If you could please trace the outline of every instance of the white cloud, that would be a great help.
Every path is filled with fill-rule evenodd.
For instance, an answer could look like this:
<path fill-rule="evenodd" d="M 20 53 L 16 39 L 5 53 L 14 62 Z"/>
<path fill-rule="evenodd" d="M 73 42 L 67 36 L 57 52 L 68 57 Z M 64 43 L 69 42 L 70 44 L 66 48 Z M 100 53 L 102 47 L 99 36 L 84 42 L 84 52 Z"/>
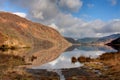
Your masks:
<path fill-rule="evenodd" d="M 0 11 L 5 11 L 2 9 L 0 9 Z"/>
<path fill-rule="evenodd" d="M 48 26 L 53 28 L 57 30 L 58 30 L 58 27 L 53 23 L 49 25 Z"/>
<path fill-rule="evenodd" d="M 58 30 L 62 35 L 70 37 L 95 37 L 102 36 L 114 33 L 120 32 L 120 28 L 119 27 L 120 23 L 119 19 L 114 20 L 107 22 L 102 21 L 100 20 L 96 20 L 89 22 L 87 22 L 79 18 L 74 17 L 71 13 L 74 11 L 78 11 L 82 6 L 83 4 L 82 0 L 15 0 L 11 1 L 12 4 L 16 4 L 17 7 L 19 5 L 20 7 L 28 9 L 28 13 L 26 17 L 34 21 L 36 21 L 42 23 L 46 25 L 48 25 Z M 63 13 L 65 12 L 62 10 L 67 10 L 67 13 Z M 94 5 L 89 5 L 89 7 L 92 6 Z M 113 2 L 114 4 L 116 3 L 114 2 Z"/>
<path fill-rule="evenodd" d="M 64 33 L 64 29 L 60 28 L 57 26 L 55 26 L 57 25 L 53 23 L 49 25 L 48 26 L 53 28 L 57 30 L 61 33 Z"/>
<path fill-rule="evenodd" d="M 120 19 L 113 19 L 113 21 L 120 21 Z"/>
<path fill-rule="evenodd" d="M 59 5 L 62 7 L 68 9 L 66 10 L 77 11 L 82 7 L 83 3 L 81 0 L 60 0 Z"/>
<path fill-rule="evenodd" d="M 107 25 L 103 27 L 106 29 L 106 32 L 120 32 L 120 21 L 113 21 L 115 20 L 112 21 L 107 24 L 105 24 Z"/>
<path fill-rule="evenodd" d="M 27 16 L 26 13 L 18 12 L 16 12 L 12 14 L 15 14 L 21 17 L 25 18 Z"/>

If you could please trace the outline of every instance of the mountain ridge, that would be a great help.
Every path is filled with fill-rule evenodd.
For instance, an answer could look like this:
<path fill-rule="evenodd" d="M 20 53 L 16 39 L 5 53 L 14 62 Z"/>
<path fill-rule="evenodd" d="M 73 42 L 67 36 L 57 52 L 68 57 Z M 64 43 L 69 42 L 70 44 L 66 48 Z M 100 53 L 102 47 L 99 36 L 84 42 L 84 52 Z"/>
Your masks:
<path fill-rule="evenodd" d="M 62 37 L 59 32 L 54 29 L 44 25 L 38 23 L 32 22 L 24 18 L 17 16 L 17 15 L 6 12 L 0 12 L 0 39 L 1 43 L 0 41 L 0 46 L 2 45 L 6 45 L 10 47 L 10 46 L 21 47 L 34 47 L 35 45 L 40 46 L 45 46 L 45 45 L 49 47 L 50 45 L 50 47 L 54 45 L 55 46 L 62 46 L 60 47 L 70 45 L 72 45 Z"/>
<path fill-rule="evenodd" d="M 89 44 L 99 44 L 97 45 L 102 44 L 100 45 L 110 43 L 111 41 L 117 39 L 119 36 L 120 38 L 120 34 L 113 34 L 111 35 L 98 38 L 100 37 L 91 37 L 79 39 L 77 41 L 78 43 Z"/>

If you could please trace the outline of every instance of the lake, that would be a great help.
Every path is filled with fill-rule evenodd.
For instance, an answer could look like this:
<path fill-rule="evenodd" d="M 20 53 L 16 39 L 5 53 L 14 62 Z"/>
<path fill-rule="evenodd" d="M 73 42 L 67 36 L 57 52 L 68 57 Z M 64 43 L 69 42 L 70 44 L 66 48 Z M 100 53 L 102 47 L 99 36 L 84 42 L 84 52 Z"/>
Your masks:
<path fill-rule="evenodd" d="M 49 69 L 47 70 L 52 69 L 57 69 L 72 68 L 79 67 L 83 66 L 83 64 L 79 62 L 73 63 L 71 61 L 72 57 L 76 57 L 77 58 L 81 56 L 93 58 L 97 58 L 98 57 L 106 52 L 116 52 L 116 50 L 110 47 L 106 46 L 73 46 L 69 48 L 65 51 L 66 52 L 61 53 L 59 57 L 58 58 L 54 60 L 39 66 L 39 65 L 32 68 L 35 69 Z M 55 53 L 50 53 L 53 54 Z"/>
<path fill-rule="evenodd" d="M 13 55 L 18 55 L 23 58 L 21 59 L 25 61 L 25 65 L 20 66 L 20 67 L 24 67 L 25 71 L 31 74 L 35 77 L 35 80 L 83 80 L 84 78 L 87 79 L 91 78 L 91 79 L 95 77 L 96 78 L 101 78 L 102 75 L 103 77 L 102 79 L 106 78 L 107 79 L 111 79 L 107 73 L 106 74 L 106 70 L 108 70 L 110 71 L 113 67 L 111 69 L 111 65 L 112 63 L 114 67 L 116 70 L 116 64 L 118 68 L 120 65 L 118 65 L 119 55 L 120 57 L 118 50 L 115 49 L 115 47 L 105 46 L 93 46 L 83 45 L 81 46 L 75 45 L 72 46 L 68 48 L 54 47 L 47 49 L 42 49 L 42 50 L 37 47 L 35 47 L 32 49 L 24 50 L 24 49 L 12 51 L 5 51 L 4 54 L 5 54 L 13 53 Z M 120 73 L 118 69 L 115 71 L 119 72 L 116 74 Z M 114 59 L 114 56 L 118 56 L 117 58 L 115 57 Z M 115 63 L 113 64 L 113 62 L 117 62 Z M 82 59 L 82 63 L 81 61 Z"/>

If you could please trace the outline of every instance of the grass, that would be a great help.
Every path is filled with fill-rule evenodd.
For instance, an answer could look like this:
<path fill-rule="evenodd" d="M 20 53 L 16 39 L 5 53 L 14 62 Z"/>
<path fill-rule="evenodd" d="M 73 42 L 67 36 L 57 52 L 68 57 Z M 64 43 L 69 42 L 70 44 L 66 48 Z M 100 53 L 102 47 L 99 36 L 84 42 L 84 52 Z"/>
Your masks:
<path fill-rule="evenodd" d="M 82 58 L 84 57 L 80 58 L 82 59 L 82 63 L 83 61 L 85 65 L 83 66 L 86 67 L 92 70 L 98 70 L 103 74 L 99 77 L 104 78 L 105 77 L 110 80 L 119 80 L 120 78 L 120 62 L 119 64 L 120 58 L 120 53 L 118 52 L 114 53 L 105 53 L 98 58 L 94 59 L 89 59 L 89 61 L 85 60 L 88 58 Z M 81 63 L 81 59 L 80 61 Z"/>
<path fill-rule="evenodd" d="M 12 55 L 8 55 L 0 53 L 0 80 L 34 80 L 32 76 L 32 75 L 29 74 L 24 71 L 25 70 L 16 71 L 16 68 L 15 67 L 22 65 L 26 64 L 25 63 L 21 57 L 16 56 Z"/>

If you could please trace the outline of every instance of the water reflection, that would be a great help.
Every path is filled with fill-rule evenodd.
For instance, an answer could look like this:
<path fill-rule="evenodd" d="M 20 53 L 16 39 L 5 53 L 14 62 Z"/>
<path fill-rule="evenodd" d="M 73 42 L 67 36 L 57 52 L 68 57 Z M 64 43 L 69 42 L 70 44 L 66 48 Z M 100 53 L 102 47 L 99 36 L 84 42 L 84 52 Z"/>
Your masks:
<path fill-rule="evenodd" d="M 96 75 L 97 74 L 98 74 L 105 78 L 105 77 L 109 80 L 110 79 L 119 80 L 120 76 L 120 66 L 119 62 L 120 58 L 120 52 L 111 52 L 109 53 L 105 53 L 99 56 L 98 58 L 94 59 L 89 59 L 88 61 L 84 61 L 84 65 L 85 63 L 84 67 L 87 67 L 87 69 L 91 69 L 93 71 L 97 71 Z M 85 60 L 89 58 L 84 58 Z"/>
<path fill-rule="evenodd" d="M 6 54 L 10 54 L 22 57 L 22 59 L 27 63 L 25 64 L 29 64 L 29 65 L 25 67 L 27 67 L 35 69 L 57 69 L 72 68 L 79 67 L 83 66 L 83 63 L 81 62 L 87 61 L 89 61 L 83 58 L 86 57 L 90 59 L 98 58 L 98 57 L 106 52 L 116 52 L 116 49 L 115 51 L 116 47 L 118 49 L 120 48 L 115 46 L 115 49 L 114 49 L 108 46 L 84 46 L 86 45 L 82 46 L 74 45 L 68 48 L 66 47 L 51 47 L 46 50 L 47 49 L 40 49 L 39 47 L 35 46 L 34 48 L 30 49 L 23 49 L 13 50 L 9 50 L 2 53 Z M 81 58 L 82 56 L 82 60 Z"/>
<path fill-rule="evenodd" d="M 76 49 L 83 51 L 98 51 L 111 52 L 116 51 L 116 47 L 114 50 L 111 46 L 103 45 L 74 45 L 70 47 L 65 51 L 72 51 Z"/>
<path fill-rule="evenodd" d="M 30 54 L 30 56 L 28 57 L 26 57 L 26 61 L 27 63 L 31 63 L 32 64 L 26 67 L 31 67 L 29 68 L 36 66 L 41 66 L 41 65 L 52 61 L 58 58 L 61 54 L 62 53 L 66 50 L 67 47 L 52 47 L 46 50 L 47 49 L 44 49 L 40 50 L 39 48 L 35 50 L 37 51 L 34 51 L 34 49 L 30 51 L 32 52 L 28 54 Z M 54 64 L 54 63 L 53 62 L 53 64 Z"/>
<path fill-rule="evenodd" d="M 110 80 L 114 79 L 115 80 L 119 80 L 120 72 L 120 66 L 119 62 L 120 58 L 120 53 L 118 52 L 114 52 L 110 53 L 104 53 L 99 56 L 100 57 L 94 58 L 79 56 L 76 56 L 79 58 L 73 57 L 71 58 L 76 60 L 73 61 L 75 62 L 84 63 L 84 67 L 78 67 L 74 68 L 76 67 L 69 68 L 55 69 L 56 68 L 53 66 L 51 67 L 54 67 L 54 69 L 49 69 L 50 65 L 47 65 L 47 64 L 41 67 L 37 67 L 37 70 L 36 68 L 32 69 L 28 69 L 27 71 L 36 75 L 39 76 L 40 79 L 44 79 L 48 80 L 52 78 L 52 79 L 61 80 L 75 80 L 73 79 L 80 80 L 78 79 L 83 80 L 90 80 L 88 79 L 95 80 L 93 79 L 98 80 Z M 42 68 L 45 67 L 44 69 Z M 49 67 L 46 67 L 47 66 Z"/>
<path fill-rule="evenodd" d="M 58 80 L 62 79 L 63 80 L 68 79 L 72 79 L 70 78 L 76 76 L 76 79 L 78 79 L 84 76 L 88 76 L 90 77 L 96 74 L 90 72 L 85 68 L 81 68 L 86 65 L 87 65 L 87 69 L 88 68 L 92 66 L 92 69 L 94 66 L 95 70 L 94 71 L 98 70 L 100 68 L 101 70 L 101 66 L 105 69 L 106 66 L 101 65 L 99 62 L 100 66 L 96 63 L 93 64 L 94 61 L 103 62 L 101 63 L 109 64 L 114 69 L 110 69 L 111 71 L 115 69 L 117 73 L 118 72 L 119 74 L 120 70 L 118 68 L 120 67 L 119 63 L 120 57 L 119 59 L 120 53 L 118 53 L 116 52 L 120 50 L 120 48 L 119 46 L 115 46 L 112 48 L 108 46 L 81 46 L 75 45 L 73 46 L 68 48 L 66 47 L 51 47 L 46 50 L 47 49 L 40 49 L 39 47 L 35 47 L 31 49 L 23 49 L 13 50 L 9 50 L 1 53 L 9 55 L 10 54 L 22 57 L 20 59 L 20 60 L 25 61 L 26 64 L 30 64 L 24 67 L 28 68 L 27 69 L 27 72 L 31 73 L 36 77 L 40 78 L 41 79 L 54 79 Z M 113 53 L 105 53 L 107 52 L 115 52 Z M 90 63 L 91 61 L 92 63 L 92 64 Z M 97 69 L 96 67 L 97 64 Z M 106 75 L 108 75 L 107 73 Z M 118 50 L 115 50 L 116 49 Z"/>
<path fill-rule="evenodd" d="M 81 56 L 77 58 L 76 57 L 72 57 L 71 60 L 71 62 L 74 63 L 78 62 L 82 63 L 91 61 L 91 59 L 92 58 L 88 57 Z"/>
<path fill-rule="evenodd" d="M 58 52 L 57 53 L 55 53 L 55 50 L 54 50 L 50 52 L 49 50 L 49 53 L 47 53 L 47 55 L 45 55 L 46 53 L 44 52 L 43 53 L 45 53 L 44 55 L 46 56 L 48 56 L 49 60 L 51 57 L 54 57 L 54 59 L 50 60 L 49 61 L 48 60 L 46 61 L 44 57 L 43 61 L 45 60 L 46 61 L 46 63 L 43 64 L 42 62 L 41 64 L 39 63 L 39 65 L 32 67 L 33 69 L 48 69 L 49 70 L 49 69 L 64 69 L 64 68 L 75 68 L 75 67 L 80 67 L 83 66 L 83 63 L 80 63 L 80 60 L 82 60 L 80 57 L 82 56 L 82 57 L 88 57 L 89 59 L 92 58 L 93 59 L 93 58 L 98 58 L 100 55 L 104 54 L 105 52 L 116 52 L 117 51 L 110 47 L 109 46 L 79 46 L 78 45 L 76 46 L 75 45 L 66 49 L 64 49 L 65 51 L 64 53 L 63 50 L 62 51 L 59 51 L 59 55 L 57 57 L 55 57 L 55 54 L 58 54 Z M 43 55 L 40 56 L 41 59 Z M 51 54 L 51 56 L 48 55 L 48 54 Z M 53 51 L 55 54 L 53 54 Z M 61 52 L 63 52 L 62 55 Z M 40 54 L 42 54 L 41 52 Z M 40 62 L 40 61 L 38 60 Z M 51 52 L 52 52 L 52 53 Z M 53 54 L 53 55 L 52 54 Z M 60 54 L 61 54 L 61 55 Z M 83 59 L 84 60 L 84 59 Z M 47 62 L 48 61 L 48 62 Z M 50 62 L 51 61 L 51 62 Z M 74 63 L 74 64 L 73 64 Z"/>
<path fill-rule="evenodd" d="M 120 45 L 112 45 L 111 47 L 118 51 L 119 53 L 120 51 Z"/>

